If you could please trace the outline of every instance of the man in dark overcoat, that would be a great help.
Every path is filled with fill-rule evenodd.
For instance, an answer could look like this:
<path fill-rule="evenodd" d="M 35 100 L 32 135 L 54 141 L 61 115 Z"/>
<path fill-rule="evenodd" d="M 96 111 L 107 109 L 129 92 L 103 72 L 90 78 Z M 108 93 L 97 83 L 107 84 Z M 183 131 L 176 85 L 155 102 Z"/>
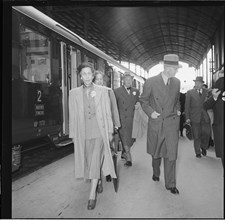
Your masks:
<path fill-rule="evenodd" d="M 133 87 L 132 88 L 133 77 L 129 72 L 125 72 L 123 76 L 123 85 L 120 87 L 114 90 L 114 92 L 116 97 L 119 114 L 120 117 L 121 127 L 119 131 L 122 143 L 123 149 L 124 147 L 125 154 L 123 154 L 126 160 L 125 166 L 132 166 L 132 160 L 131 156 L 130 149 L 134 142 L 134 140 L 132 137 L 132 128 L 134 115 L 135 105 L 139 100 L 139 90 Z"/>
<path fill-rule="evenodd" d="M 206 157 L 208 145 L 211 134 L 211 129 L 210 120 L 209 116 L 207 112 L 203 107 L 203 103 L 206 99 L 208 95 L 208 89 L 203 88 L 203 77 L 199 76 L 197 76 L 195 80 L 194 79 L 195 84 L 194 88 L 190 90 L 187 91 L 185 105 L 185 111 L 186 121 L 187 123 L 191 123 L 193 135 L 194 143 L 194 148 L 196 156 L 196 157 L 201 158 L 201 154 Z"/>
<path fill-rule="evenodd" d="M 185 122 L 185 111 L 184 113 L 185 106 L 185 102 L 186 94 L 184 93 L 180 93 L 180 104 L 181 108 L 179 109 L 181 109 L 180 124 L 180 136 L 184 137 L 183 136 L 183 127 L 185 126 L 183 126 Z"/>
<path fill-rule="evenodd" d="M 152 154 L 153 180 L 159 182 L 161 158 L 164 158 L 164 172 L 165 186 L 167 190 L 174 194 L 180 194 L 176 186 L 176 163 L 178 147 L 180 114 L 180 104 L 179 100 L 180 92 L 180 80 L 174 77 L 179 67 L 179 57 L 174 54 L 169 54 L 164 56 L 164 70 L 159 74 L 146 80 L 140 100 L 142 108 L 149 118 L 148 122 L 147 141 L 147 153 Z"/>
<path fill-rule="evenodd" d="M 224 166 L 224 103 L 225 99 L 224 82 L 224 69 L 222 69 L 221 72 L 223 76 L 217 80 L 214 87 L 215 87 L 212 91 L 212 95 L 205 101 L 203 105 L 204 105 L 205 109 L 213 109 L 214 117 L 214 121 L 212 126 L 213 128 L 215 146 L 215 150 L 216 156 L 217 157 L 221 158 L 223 166 Z"/>

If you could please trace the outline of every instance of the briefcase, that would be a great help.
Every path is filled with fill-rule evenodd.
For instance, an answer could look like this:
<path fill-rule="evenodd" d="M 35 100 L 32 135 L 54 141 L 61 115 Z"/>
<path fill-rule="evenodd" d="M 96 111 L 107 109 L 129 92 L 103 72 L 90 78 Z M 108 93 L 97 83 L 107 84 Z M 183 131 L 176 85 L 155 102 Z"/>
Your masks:
<path fill-rule="evenodd" d="M 191 124 L 186 122 L 185 122 L 183 127 L 186 129 L 186 136 L 189 140 L 193 140 L 193 136 Z"/>

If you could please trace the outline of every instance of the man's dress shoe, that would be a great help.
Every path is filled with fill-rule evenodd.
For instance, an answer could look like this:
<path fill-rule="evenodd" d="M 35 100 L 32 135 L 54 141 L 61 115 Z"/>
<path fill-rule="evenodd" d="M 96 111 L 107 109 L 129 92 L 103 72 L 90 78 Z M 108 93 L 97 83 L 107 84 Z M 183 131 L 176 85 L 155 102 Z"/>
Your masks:
<path fill-rule="evenodd" d="M 127 161 L 124 165 L 125 166 L 132 166 L 132 162 L 131 161 Z"/>
<path fill-rule="evenodd" d="M 201 158 L 201 154 L 197 154 L 196 156 L 197 158 Z"/>
<path fill-rule="evenodd" d="M 153 174 L 152 179 L 154 181 L 159 181 L 159 177 L 158 177 Z"/>
<path fill-rule="evenodd" d="M 126 159 L 126 157 L 124 153 L 121 154 L 121 159 Z"/>
<path fill-rule="evenodd" d="M 179 192 L 177 188 L 175 187 L 170 187 L 172 188 L 167 188 L 168 191 L 169 189 L 171 193 L 174 194 L 179 194 Z"/>
<path fill-rule="evenodd" d="M 109 182 L 111 182 L 111 176 L 109 175 L 106 176 L 106 181 Z"/>
<path fill-rule="evenodd" d="M 207 155 L 207 153 L 206 149 L 202 148 L 202 155 L 205 156 Z"/>

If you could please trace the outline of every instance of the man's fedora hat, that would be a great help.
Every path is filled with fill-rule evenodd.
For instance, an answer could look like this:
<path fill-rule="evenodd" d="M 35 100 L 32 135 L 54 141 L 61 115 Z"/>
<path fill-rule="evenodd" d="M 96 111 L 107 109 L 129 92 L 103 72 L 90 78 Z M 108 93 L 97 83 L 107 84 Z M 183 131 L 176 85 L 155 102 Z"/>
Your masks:
<path fill-rule="evenodd" d="M 176 67 L 180 68 L 183 66 L 179 64 L 179 59 L 178 55 L 174 54 L 166 54 L 168 55 L 164 55 L 164 59 L 163 62 L 164 60 L 164 65 L 174 66 L 178 66 Z"/>
<path fill-rule="evenodd" d="M 203 77 L 199 76 L 198 75 L 194 81 L 193 79 L 194 82 L 198 81 L 204 83 Z"/>
<path fill-rule="evenodd" d="M 124 72 L 123 76 L 122 77 L 123 79 L 127 77 L 131 77 L 133 80 L 134 75 L 133 77 L 130 72 Z"/>

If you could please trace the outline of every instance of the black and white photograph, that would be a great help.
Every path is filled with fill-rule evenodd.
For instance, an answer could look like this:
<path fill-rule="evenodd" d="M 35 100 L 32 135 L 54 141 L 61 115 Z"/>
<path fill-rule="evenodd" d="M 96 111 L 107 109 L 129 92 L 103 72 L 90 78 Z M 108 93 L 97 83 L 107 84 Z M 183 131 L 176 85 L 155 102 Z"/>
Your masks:
<path fill-rule="evenodd" d="M 60 1 L 36 1 L 4 1 L 3 20 L 2 124 L 1 177 L 1 218 L 28 219 L 47 218 L 84 219 L 141 218 L 158 219 L 170 218 L 187 219 L 224 219 L 224 102 L 225 98 L 224 85 L 224 1 Z"/>

